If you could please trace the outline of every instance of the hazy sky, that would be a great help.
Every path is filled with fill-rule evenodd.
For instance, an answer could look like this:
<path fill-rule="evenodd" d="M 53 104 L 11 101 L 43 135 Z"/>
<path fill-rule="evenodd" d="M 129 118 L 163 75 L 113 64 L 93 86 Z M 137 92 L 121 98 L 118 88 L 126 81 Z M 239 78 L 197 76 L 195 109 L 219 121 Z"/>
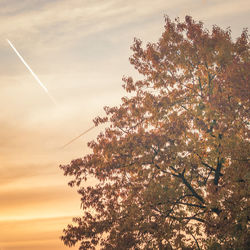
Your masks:
<path fill-rule="evenodd" d="M 202 20 L 209 29 L 214 23 L 224 28 L 231 26 L 233 37 L 237 37 L 245 27 L 249 27 L 250 4 L 248 0 L 134 0 L 0 0 L 0 102 L 1 106 L 0 123 L 0 250 L 66 249 L 59 239 L 62 229 L 71 221 L 71 217 L 80 215 L 80 202 L 77 193 L 66 185 L 68 180 L 58 166 L 87 153 L 86 143 L 96 137 L 98 129 L 93 130 L 83 137 L 64 149 L 60 147 L 92 125 L 92 120 L 95 116 L 103 114 L 103 106 L 107 105 L 112 106 L 118 104 L 125 93 L 121 87 L 123 75 L 136 75 L 128 60 L 131 53 L 130 48 L 134 37 L 141 38 L 144 42 L 157 41 L 163 30 L 165 13 L 172 18 L 188 14 L 198 20 Z M 10 40 L 56 100 L 58 105 L 54 105 L 5 40 Z"/>

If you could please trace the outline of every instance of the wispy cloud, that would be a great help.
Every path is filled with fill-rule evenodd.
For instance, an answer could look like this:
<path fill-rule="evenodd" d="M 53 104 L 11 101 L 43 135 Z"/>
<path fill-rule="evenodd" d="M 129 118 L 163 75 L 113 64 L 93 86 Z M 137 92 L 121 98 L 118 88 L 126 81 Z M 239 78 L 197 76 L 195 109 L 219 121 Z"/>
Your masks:
<path fill-rule="evenodd" d="M 19 182 L 24 182 L 33 177 L 37 177 L 38 175 L 40 178 L 47 179 L 50 175 L 54 175 L 58 172 L 57 171 L 49 165 L 46 166 L 46 164 L 40 165 L 31 164 L 33 165 L 26 164 L 24 165 L 10 164 L 6 163 L 6 164 L 2 163 L 0 168 L 0 172 L 1 180 L 0 187 L 2 187 L 6 185 L 7 184 L 14 184 L 18 181 Z"/>
<path fill-rule="evenodd" d="M 141 0 L 135 2 L 130 0 L 125 2 L 120 0 L 94 1 L 84 0 L 86 1 L 72 0 L 70 1 L 64 0 L 62 1 L 45 1 L 42 7 L 38 5 L 36 9 L 27 4 L 23 3 L 21 6 L 22 11 L 17 11 L 13 13 L 9 12 L 7 6 L 5 12 L 11 14 L 0 17 L 1 25 L 0 32 L 1 36 L 7 36 L 14 39 L 22 40 L 23 44 L 28 43 L 36 38 L 40 42 L 49 42 L 53 47 L 59 42 L 64 42 L 64 44 L 69 42 L 76 41 L 77 38 L 86 36 L 93 33 L 100 32 L 128 23 L 135 22 L 136 20 L 145 19 L 149 16 L 154 14 L 167 12 L 167 9 L 180 3 L 167 2 L 162 0 L 150 1 L 146 2 Z M 12 4 L 16 2 L 18 7 L 20 1 L 14 1 Z M 8 8 L 12 11 L 12 6 Z"/>
<path fill-rule="evenodd" d="M 204 1 L 199 3 L 199 6 L 196 10 L 194 7 L 192 11 L 189 11 L 194 15 L 202 19 L 208 20 L 212 20 L 215 18 L 219 18 L 219 20 L 223 20 L 223 19 L 231 16 L 233 17 L 236 15 L 240 15 L 245 13 L 249 13 L 250 9 L 250 5 L 248 0 L 240 0 L 236 1 L 232 0 L 222 1 L 214 0 L 210 1 Z"/>
<path fill-rule="evenodd" d="M 68 223 L 70 223 L 71 219 L 70 217 L 54 217 L 50 218 L 41 218 L 25 220 L 0 221 L 1 234 L 0 235 L 0 249 L 8 249 L 12 250 L 16 249 L 21 250 L 39 250 L 48 249 L 59 250 L 64 249 L 62 243 L 59 238 L 63 227 Z M 77 249 L 77 247 L 73 247 L 72 249 Z M 11 228 L 11 233 L 9 232 Z M 15 238 L 12 236 L 15 235 Z"/>
<path fill-rule="evenodd" d="M 33 188 L 15 187 L 15 185 L 12 186 L 12 189 L 1 189 L 0 192 L 1 205 L 0 208 L 0 221 L 13 220 L 21 220 L 35 218 L 40 218 L 66 216 L 76 216 L 80 214 L 80 203 L 79 198 L 77 194 L 74 190 L 69 189 L 66 185 L 60 186 L 55 186 L 49 185 L 49 183 L 47 187 L 38 187 L 33 184 Z M 40 182 L 43 180 L 40 178 Z"/>

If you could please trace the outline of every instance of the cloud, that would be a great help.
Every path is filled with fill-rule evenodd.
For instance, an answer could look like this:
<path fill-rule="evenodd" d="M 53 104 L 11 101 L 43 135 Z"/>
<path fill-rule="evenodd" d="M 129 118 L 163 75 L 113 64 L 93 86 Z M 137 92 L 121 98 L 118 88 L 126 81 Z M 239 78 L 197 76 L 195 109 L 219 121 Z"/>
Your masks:
<path fill-rule="evenodd" d="M 16 189 L 9 190 L 11 189 L 6 190 L 4 189 L 0 190 L 0 196 L 1 204 L 0 211 L 2 212 L 9 209 L 13 209 L 17 207 L 22 208 L 24 207 L 29 208 L 31 205 L 40 206 L 43 204 L 49 204 L 56 203 L 60 200 L 66 200 L 69 198 L 69 194 L 65 196 L 65 190 L 72 190 L 67 188 L 67 186 L 61 187 L 63 186 L 55 186 L 39 187 L 39 183 L 32 189 L 28 188 L 23 188 L 16 190 Z M 40 182 L 46 181 L 46 179 L 40 178 Z"/>
<path fill-rule="evenodd" d="M 33 1 L 27 0 L 21 0 L 23 1 L 15 0 L 1 0 L 0 5 L 0 15 L 3 16 L 14 16 L 21 13 L 37 10 L 39 10 L 46 6 L 50 2 L 52 1 L 48 0 L 31 0 Z M 55 2 L 60 0 L 53 0 Z"/>
<path fill-rule="evenodd" d="M 245 0 L 241 0 L 237 1 L 232 0 L 224 1 L 213 0 L 211 1 L 200 1 L 199 6 L 198 5 L 196 9 L 194 4 L 188 7 L 189 13 L 205 21 L 214 22 L 214 24 L 219 24 L 216 22 L 223 22 L 223 19 L 227 19 L 229 17 L 233 17 L 241 15 L 244 15 L 245 13 L 249 13 L 250 9 L 249 1 Z M 228 26 L 230 25 L 229 23 Z"/>
<path fill-rule="evenodd" d="M 71 189 L 65 185 L 58 186 L 48 185 L 43 187 L 39 187 L 39 183 L 35 184 L 31 187 L 27 188 L 15 186 L 14 183 L 11 188 L 7 189 L 2 189 L 1 187 L 0 194 L 1 205 L 0 208 L 0 221 L 13 220 L 27 219 L 36 218 L 57 217 L 62 216 L 77 216 L 81 213 L 80 208 L 80 201 L 78 196 L 75 190 Z M 46 182 L 46 179 L 41 178 L 36 182 L 40 182 L 43 186 L 42 182 Z"/>
<path fill-rule="evenodd" d="M 41 180 L 44 179 L 50 178 L 50 176 L 55 176 L 59 172 L 57 168 L 51 167 L 54 165 L 50 164 L 27 164 L 21 165 L 24 163 L 18 164 L 2 163 L 0 167 L 0 172 L 1 180 L 0 187 L 4 188 L 3 187 L 8 184 L 8 185 L 12 184 L 13 185 L 18 182 L 18 183 L 23 182 L 23 183 L 27 182 L 28 179 L 31 179 L 37 177 L 41 178 Z"/>
<path fill-rule="evenodd" d="M 149 30 L 145 25 L 148 21 L 152 23 L 152 18 L 163 19 L 163 14 L 168 14 L 173 17 L 180 15 L 191 14 L 195 17 L 210 22 L 215 18 L 222 20 L 227 17 L 249 12 L 249 5 L 247 0 L 211 1 L 189 1 L 185 0 L 173 1 L 158 0 L 152 1 L 146 1 L 142 0 L 134 1 L 130 0 L 126 1 L 121 0 L 91 1 L 90 0 L 32 1 L 28 0 L 24 1 L 12 0 L 10 2 L 6 0 L 2 3 L 2 7 L 7 14 L 0 17 L 1 24 L 0 29 L 0 52 L 3 59 L 10 60 L 10 56 L 6 51 L 8 47 L 4 38 L 9 38 L 23 54 L 24 58 L 33 66 L 34 62 L 39 64 L 39 71 L 43 67 L 42 64 L 48 64 L 53 70 L 58 63 L 61 68 L 63 55 L 64 59 L 73 54 L 75 55 L 71 63 L 75 60 L 78 54 L 85 54 L 84 50 L 88 51 L 90 47 L 82 48 L 81 53 L 79 53 L 80 44 L 86 45 L 86 41 L 90 41 L 89 37 L 99 35 L 94 39 L 99 39 L 104 38 L 110 42 L 109 46 L 116 47 L 112 41 L 116 41 L 123 42 L 120 38 L 133 30 L 134 34 L 130 33 L 131 38 L 141 33 L 148 33 L 147 39 L 152 37 L 153 27 Z M 102 54 L 108 44 L 103 43 L 100 47 L 100 54 Z M 96 54 L 91 51 L 89 58 L 96 58 Z M 15 64 L 20 68 L 19 72 L 26 72 L 21 65 Z M 12 71 L 5 67 L 0 71 L 10 72 Z M 68 70 L 75 66 L 69 65 Z M 95 44 L 95 49 L 98 49 L 98 44 Z M 132 29 L 137 26 L 137 31 Z M 53 65 L 49 64 L 52 59 Z M 48 61 L 41 62 L 40 59 Z M 110 54 L 111 48 L 107 52 Z M 125 45 L 129 48 L 130 44 Z M 77 61 L 74 65 L 79 64 Z"/>
<path fill-rule="evenodd" d="M 38 250 L 49 249 L 58 250 L 67 249 L 60 240 L 59 238 L 62 234 L 62 230 L 67 224 L 71 222 L 71 217 L 53 217 L 51 218 L 46 218 L 27 220 L 0 221 L 1 234 L 0 235 L 0 249 L 3 250 L 34 250 L 34 249 Z M 75 246 L 71 249 L 77 249 Z"/>
<path fill-rule="evenodd" d="M 21 48 L 26 47 L 32 43 L 47 43 L 47 47 L 58 48 L 58 42 L 62 45 L 76 41 L 82 37 L 116 27 L 133 22 L 147 19 L 150 16 L 157 13 L 162 13 L 172 6 L 176 6 L 178 4 L 161 0 L 151 1 L 146 1 L 139 0 L 135 2 L 130 0 L 125 2 L 120 0 L 94 1 L 84 0 L 86 1 L 74 0 L 69 1 L 64 0 L 62 1 L 45 1 L 42 7 L 38 5 L 36 10 L 34 3 L 30 6 L 27 2 L 19 7 L 24 11 L 19 11 L 17 6 L 14 13 L 0 17 L 1 24 L 0 33 L 2 37 L 8 37 L 18 41 Z M 10 5 L 9 9 L 13 11 L 16 1 Z M 6 10 L 7 13 L 11 11 Z"/>

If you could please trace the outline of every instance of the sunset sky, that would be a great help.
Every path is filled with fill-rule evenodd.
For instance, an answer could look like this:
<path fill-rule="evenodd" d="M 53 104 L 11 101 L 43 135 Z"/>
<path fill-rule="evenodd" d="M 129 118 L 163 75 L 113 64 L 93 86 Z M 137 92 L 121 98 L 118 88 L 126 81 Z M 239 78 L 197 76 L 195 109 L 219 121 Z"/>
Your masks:
<path fill-rule="evenodd" d="M 66 143 L 93 125 L 92 120 L 95 116 L 104 114 L 103 107 L 117 105 L 125 94 L 121 80 L 124 75 L 138 76 L 128 60 L 131 54 L 130 47 L 135 36 L 146 42 L 156 42 L 163 31 L 165 13 L 173 19 L 178 16 L 182 19 L 186 13 L 203 22 L 209 30 L 214 23 L 224 28 L 231 27 L 233 38 L 238 37 L 244 27 L 249 27 L 250 4 L 248 0 L 125 0 L 0 0 L 0 102 L 1 106 L 0 123 L 0 250 L 35 250 L 46 249 L 50 250 L 67 249 L 59 239 L 63 229 L 70 222 L 73 216 L 81 216 L 80 199 L 75 190 L 67 186 L 68 180 L 58 166 L 64 164 L 89 152 L 86 143 L 94 139 L 102 128 L 92 130 L 87 134 L 67 147 L 60 148 Z M 9 39 L 47 88 L 58 104 L 53 103 L 20 60 L 5 39 Z"/>

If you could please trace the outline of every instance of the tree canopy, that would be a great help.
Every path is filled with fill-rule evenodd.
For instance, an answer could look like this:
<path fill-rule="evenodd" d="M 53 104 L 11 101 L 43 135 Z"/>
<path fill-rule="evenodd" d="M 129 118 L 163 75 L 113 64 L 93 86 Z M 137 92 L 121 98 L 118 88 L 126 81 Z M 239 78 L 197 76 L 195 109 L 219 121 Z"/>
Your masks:
<path fill-rule="evenodd" d="M 123 97 L 121 105 L 114 107 L 105 107 L 106 116 L 94 118 L 95 125 L 107 123 L 106 131 L 99 134 L 96 140 L 88 143 L 92 153 L 61 167 L 65 174 L 73 177 L 69 185 L 78 187 L 83 213 L 82 217 L 73 218 L 73 223 L 65 229 L 62 238 L 65 245 L 70 246 L 80 243 L 80 249 L 94 249 L 98 246 L 102 249 L 245 249 L 250 245 L 249 224 L 250 217 L 249 210 L 249 114 L 249 68 L 249 39 L 247 30 L 243 30 L 239 38 L 232 40 L 230 29 L 224 30 L 215 25 L 209 32 L 202 23 L 194 21 L 189 15 L 183 21 L 177 19 L 173 21 L 166 17 L 164 31 L 158 42 L 143 45 L 141 40 L 135 39 L 131 48 L 133 53 L 129 61 L 141 75 L 141 80 L 135 80 L 131 77 L 124 77 L 124 89 L 129 93 L 127 97 Z M 95 185 L 88 186 L 85 182 L 94 177 L 97 181 Z"/>

